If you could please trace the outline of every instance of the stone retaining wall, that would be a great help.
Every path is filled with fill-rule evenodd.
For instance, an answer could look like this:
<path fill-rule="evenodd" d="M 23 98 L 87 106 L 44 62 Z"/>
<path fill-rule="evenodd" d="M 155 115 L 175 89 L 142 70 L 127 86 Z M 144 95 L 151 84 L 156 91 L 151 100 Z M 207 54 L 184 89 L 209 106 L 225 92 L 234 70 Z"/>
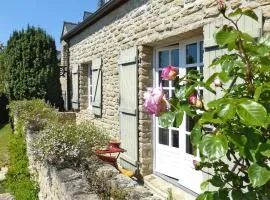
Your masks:
<path fill-rule="evenodd" d="M 90 166 L 88 170 L 78 171 L 68 168 L 59 168 L 47 164 L 43 164 L 36 161 L 32 145 L 34 140 L 38 135 L 38 133 L 27 129 L 26 139 L 27 147 L 27 153 L 29 160 L 29 170 L 35 180 L 39 185 L 40 190 L 39 195 L 39 200 L 97 200 L 102 199 L 100 193 L 111 197 L 111 199 L 119 200 L 123 199 L 140 200 L 161 200 L 154 196 L 149 190 L 142 186 L 132 179 L 121 174 L 113 166 L 104 163 L 100 161 Z"/>

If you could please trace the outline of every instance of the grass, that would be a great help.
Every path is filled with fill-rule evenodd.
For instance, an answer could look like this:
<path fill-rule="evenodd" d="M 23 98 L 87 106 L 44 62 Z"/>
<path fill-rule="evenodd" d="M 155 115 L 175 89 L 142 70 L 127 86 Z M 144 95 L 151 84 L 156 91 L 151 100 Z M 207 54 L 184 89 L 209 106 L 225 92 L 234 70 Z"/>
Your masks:
<path fill-rule="evenodd" d="M 23 132 L 21 127 L 20 130 L 17 134 L 12 134 L 8 145 L 9 159 L 8 173 L 6 175 L 6 179 L 3 183 L 4 190 L 9 193 L 13 194 L 18 200 L 37 200 L 38 189 L 37 185 L 33 180 L 32 182 L 31 177 L 28 168 L 28 159 L 26 153 L 26 147 L 25 136 Z"/>
<path fill-rule="evenodd" d="M 7 125 L 2 125 L 2 129 L 0 124 L 0 168 L 6 166 L 8 163 L 8 144 L 10 140 L 12 132 L 10 125 L 9 124 Z"/>

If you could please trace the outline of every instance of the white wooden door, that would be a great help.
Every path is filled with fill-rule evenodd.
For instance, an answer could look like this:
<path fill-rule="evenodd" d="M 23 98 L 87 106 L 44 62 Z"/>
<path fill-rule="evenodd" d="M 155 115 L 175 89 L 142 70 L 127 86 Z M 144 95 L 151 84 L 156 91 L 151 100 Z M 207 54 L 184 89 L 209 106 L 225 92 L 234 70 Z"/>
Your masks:
<path fill-rule="evenodd" d="M 165 175 L 174 179 L 183 186 L 197 193 L 201 193 L 200 184 L 203 180 L 203 176 L 202 172 L 196 171 L 194 168 L 194 161 L 199 160 L 197 149 L 193 149 L 190 140 L 190 132 L 192 129 L 194 124 L 191 118 L 185 115 L 182 123 L 180 127 L 163 128 L 159 126 L 157 117 L 155 120 L 155 143 L 156 141 L 155 150 L 155 171 Z M 156 53 L 155 86 L 158 87 L 161 82 L 167 98 L 173 97 L 174 85 L 173 81 L 165 81 L 161 80 L 160 75 L 163 68 L 169 65 L 171 65 L 178 68 L 180 74 L 184 75 L 190 70 L 200 70 L 202 73 L 203 67 L 203 44 L 200 39 L 199 39 L 182 42 L 177 46 L 166 48 L 158 49 Z M 198 92 L 202 93 L 202 88 L 198 88 Z"/>

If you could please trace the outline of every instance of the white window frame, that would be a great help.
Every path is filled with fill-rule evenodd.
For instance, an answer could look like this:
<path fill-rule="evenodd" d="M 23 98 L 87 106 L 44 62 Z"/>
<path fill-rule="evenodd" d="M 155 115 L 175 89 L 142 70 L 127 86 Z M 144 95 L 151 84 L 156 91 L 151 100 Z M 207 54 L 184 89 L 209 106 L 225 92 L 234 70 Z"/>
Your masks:
<path fill-rule="evenodd" d="M 92 92 L 93 90 L 92 85 L 93 87 L 92 82 L 92 67 L 89 63 L 87 66 L 88 70 L 87 76 L 88 92 L 88 96 L 87 94 L 88 98 L 88 109 L 91 110 L 92 110 L 92 96 L 93 98 Z"/>

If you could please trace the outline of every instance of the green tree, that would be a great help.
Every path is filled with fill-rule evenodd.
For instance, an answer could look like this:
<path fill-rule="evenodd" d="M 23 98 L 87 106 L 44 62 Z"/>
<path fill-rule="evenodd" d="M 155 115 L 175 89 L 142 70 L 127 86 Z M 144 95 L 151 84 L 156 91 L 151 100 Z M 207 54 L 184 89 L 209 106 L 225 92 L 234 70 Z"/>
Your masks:
<path fill-rule="evenodd" d="M 0 43 L 0 96 L 2 92 L 3 93 L 5 88 L 6 82 L 6 75 L 7 67 L 5 63 L 6 62 L 5 59 L 5 50 L 4 46 Z"/>
<path fill-rule="evenodd" d="M 54 106 L 58 107 L 62 107 L 63 101 L 61 95 L 61 90 L 59 77 L 60 77 L 59 68 L 57 64 L 57 53 L 54 40 L 42 29 L 28 26 L 26 30 L 18 31 L 14 31 L 7 44 L 6 53 L 6 57 L 8 69 L 7 76 L 7 93 L 11 101 L 12 100 L 17 100 L 39 98 L 44 99 Z"/>

